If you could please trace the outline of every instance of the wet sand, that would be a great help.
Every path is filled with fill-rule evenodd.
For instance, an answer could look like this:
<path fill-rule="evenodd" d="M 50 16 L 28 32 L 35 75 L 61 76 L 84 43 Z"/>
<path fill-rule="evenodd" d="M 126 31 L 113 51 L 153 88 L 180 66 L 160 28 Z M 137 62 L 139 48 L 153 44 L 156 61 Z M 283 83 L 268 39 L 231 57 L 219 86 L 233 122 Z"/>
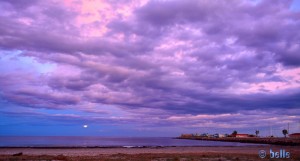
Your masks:
<path fill-rule="evenodd" d="M 130 148 L 0 148 L 0 160 L 119 160 L 121 161 L 126 160 L 130 160 L 134 161 L 143 160 L 159 161 L 166 160 L 210 160 L 269 160 L 269 155 L 265 159 L 261 159 L 258 155 L 259 150 L 265 150 L 268 154 L 271 149 L 274 151 L 278 151 L 282 148 L 291 153 L 291 159 L 275 159 L 278 160 L 300 160 L 300 150 L 299 146 L 281 146 L 269 145 L 267 146 L 236 147 L 160 147 Z"/>

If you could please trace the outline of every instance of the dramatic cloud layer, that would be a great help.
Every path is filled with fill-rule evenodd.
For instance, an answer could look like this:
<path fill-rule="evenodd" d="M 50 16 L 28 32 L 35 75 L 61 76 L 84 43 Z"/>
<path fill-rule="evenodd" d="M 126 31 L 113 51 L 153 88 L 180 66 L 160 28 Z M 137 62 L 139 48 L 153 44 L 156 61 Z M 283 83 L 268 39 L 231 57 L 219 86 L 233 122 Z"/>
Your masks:
<path fill-rule="evenodd" d="M 278 134 L 290 123 L 292 132 L 299 131 L 300 101 L 300 15 L 297 4 L 292 1 L 270 0 L 255 1 L 249 0 L 216 1 L 196 0 L 187 1 L 177 0 L 108 1 L 96 0 L 87 1 L 67 0 L 63 1 L 49 0 L 40 1 L 34 0 L 19 1 L 5 0 L 0 2 L 0 97 L 1 135 L 23 135 L 15 129 L 22 128 L 22 133 L 29 135 L 34 134 L 39 135 L 50 134 L 27 129 L 43 129 L 60 130 L 59 135 L 70 134 L 61 130 L 61 126 L 74 127 L 90 124 L 91 131 L 79 135 L 118 135 L 121 130 L 123 135 L 178 135 L 184 132 L 231 132 L 236 129 L 253 134 L 256 129 L 260 129 L 264 135 L 268 135 L 269 126 L 274 126 Z"/>

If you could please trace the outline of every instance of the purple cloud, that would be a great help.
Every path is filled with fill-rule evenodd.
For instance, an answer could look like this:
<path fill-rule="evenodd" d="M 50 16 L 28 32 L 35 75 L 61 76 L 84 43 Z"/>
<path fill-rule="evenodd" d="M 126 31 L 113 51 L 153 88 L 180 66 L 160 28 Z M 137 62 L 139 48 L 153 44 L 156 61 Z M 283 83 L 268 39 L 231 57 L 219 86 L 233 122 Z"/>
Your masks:
<path fill-rule="evenodd" d="M 251 115 L 258 120 L 264 121 L 263 117 L 274 118 L 281 127 L 279 117 L 292 118 L 285 121 L 296 122 L 294 118 L 299 116 L 300 99 L 300 56 L 299 11 L 291 10 L 292 1 L 285 2 L 278 0 L 274 1 L 264 0 L 256 2 L 246 0 L 225 2 L 171 0 L 171 1 L 120 2 L 115 1 L 105 2 L 100 1 L 86 2 L 66 1 L 62 2 L 42 1 L 28 1 L 24 2 L 0 1 L 0 62 L 11 64 L 4 69 L 0 69 L 0 99 L 7 103 L 33 110 L 57 110 L 63 112 L 69 109 L 101 115 L 97 117 L 86 117 L 80 114 L 69 118 L 76 120 L 102 120 L 100 123 L 133 124 L 139 127 L 153 127 L 174 126 L 191 127 L 201 124 L 227 129 L 234 119 L 240 122 L 237 127 L 246 129 L 250 124 L 246 122 L 247 116 Z M 44 72 L 19 65 L 29 58 L 36 68 L 46 68 L 44 64 L 50 64 L 54 67 Z M 9 116 L 23 114 L 4 111 L 0 113 Z M 57 120 L 52 114 L 42 113 L 43 117 Z M 12 59 L 7 60 L 7 55 L 13 55 L 16 51 L 20 52 Z M 259 110 L 262 114 L 248 114 Z M 144 119 L 144 124 L 134 118 Z M 267 127 L 266 122 L 260 127 Z M 109 105 L 113 110 L 104 107 Z M 266 116 L 269 110 L 274 111 Z M 280 113 L 283 109 L 287 114 Z M 187 122 L 181 122 L 185 117 Z"/>

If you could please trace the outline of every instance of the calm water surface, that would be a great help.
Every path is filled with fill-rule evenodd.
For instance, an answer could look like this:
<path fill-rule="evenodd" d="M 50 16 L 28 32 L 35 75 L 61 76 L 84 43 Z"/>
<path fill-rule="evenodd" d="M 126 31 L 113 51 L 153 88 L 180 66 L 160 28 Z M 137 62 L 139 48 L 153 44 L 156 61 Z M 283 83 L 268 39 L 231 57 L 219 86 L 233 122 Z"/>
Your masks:
<path fill-rule="evenodd" d="M 21 136 L 6 137 L 0 136 L 0 147 L 95 147 L 99 146 L 100 147 L 133 147 L 148 146 L 152 147 L 159 146 L 248 146 L 259 145 L 257 144 L 242 143 L 232 142 L 205 141 L 199 140 L 192 140 L 174 139 L 170 137 L 107 137 L 85 136 L 33 136 L 19 137 Z"/>

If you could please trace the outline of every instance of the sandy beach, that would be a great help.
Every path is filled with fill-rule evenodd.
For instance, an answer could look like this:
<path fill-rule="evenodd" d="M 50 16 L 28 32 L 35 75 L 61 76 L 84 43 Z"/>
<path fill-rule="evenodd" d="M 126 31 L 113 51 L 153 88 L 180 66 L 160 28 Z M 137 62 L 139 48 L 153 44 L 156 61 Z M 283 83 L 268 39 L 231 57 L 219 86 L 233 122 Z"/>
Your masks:
<path fill-rule="evenodd" d="M 134 160 L 132 161 L 145 160 L 157 161 L 166 160 L 227 160 L 268 160 L 271 158 L 267 155 L 265 159 L 260 158 L 257 153 L 261 150 L 265 150 L 268 154 L 271 148 L 274 151 L 278 151 L 282 148 L 291 153 L 291 158 L 287 159 L 279 158 L 274 158 L 277 160 L 300 160 L 300 148 L 296 146 L 275 146 L 269 145 L 267 146 L 236 147 L 160 147 L 132 148 L 0 148 L 0 160 L 121 160 Z"/>

